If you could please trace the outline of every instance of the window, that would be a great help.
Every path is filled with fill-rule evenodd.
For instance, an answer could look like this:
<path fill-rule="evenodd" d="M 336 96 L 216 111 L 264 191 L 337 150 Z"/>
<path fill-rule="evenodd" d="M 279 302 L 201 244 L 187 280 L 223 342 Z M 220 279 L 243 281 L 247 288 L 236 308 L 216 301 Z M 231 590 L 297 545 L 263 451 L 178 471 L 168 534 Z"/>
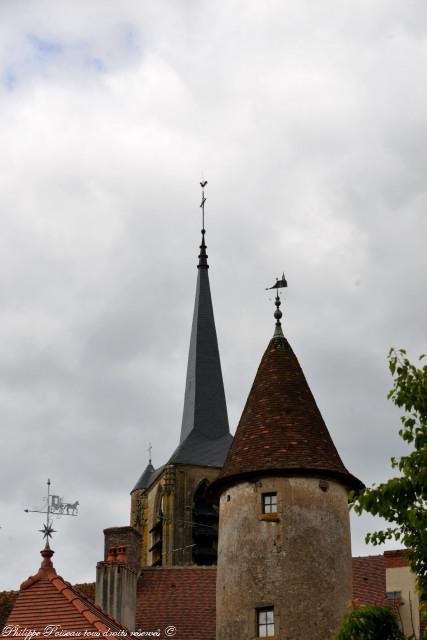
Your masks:
<path fill-rule="evenodd" d="M 268 637 L 274 637 L 274 608 L 272 607 L 257 609 L 257 636 L 261 638 Z"/>
<path fill-rule="evenodd" d="M 277 493 L 262 493 L 262 509 L 263 513 L 270 514 L 277 513 Z"/>
<path fill-rule="evenodd" d="M 387 600 L 401 600 L 401 591 L 390 591 L 392 592 L 387 592 L 386 596 L 387 598 Z"/>

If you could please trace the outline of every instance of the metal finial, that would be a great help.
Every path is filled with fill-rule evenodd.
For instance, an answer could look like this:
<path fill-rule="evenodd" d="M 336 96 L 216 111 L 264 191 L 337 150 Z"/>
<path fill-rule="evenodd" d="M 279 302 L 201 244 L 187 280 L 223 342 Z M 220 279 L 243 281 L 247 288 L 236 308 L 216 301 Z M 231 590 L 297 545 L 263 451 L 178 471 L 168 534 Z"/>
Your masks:
<path fill-rule="evenodd" d="M 266 289 L 267 290 L 276 289 L 276 293 L 275 302 L 276 309 L 274 313 L 274 316 L 276 320 L 274 336 L 272 337 L 283 337 L 283 334 L 281 324 L 281 319 L 283 315 L 280 309 L 281 304 L 281 300 L 279 294 L 279 289 L 283 288 L 288 286 L 284 273 L 283 272 L 281 279 L 276 278 L 276 283 L 272 286 Z"/>
<path fill-rule="evenodd" d="M 41 513 L 46 514 L 46 522 L 43 526 L 43 529 L 37 530 L 43 534 L 43 539 L 46 539 L 48 544 L 49 539 L 56 530 L 53 529 L 52 516 L 77 516 L 79 503 L 78 501 L 71 503 L 64 502 L 62 497 L 50 494 L 51 481 L 48 477 L 47 484 L 47 495 L 44 499 L 46 504 L 44 508 L 25 509 L 25 513 Z"/>
<path fill-rule="evenodd" d="M 205 233 L 206 233 L 205 226 L 205 207 L 206 199 L 204 190 L 208 182 L 205 180 L 201 180 L 200 185 L 202 188 L 202 200 L 200 206 L 202 210 L 202 227 L 201 231 L 202 235 L 202 241 L 200 246 L 200 250 L 198 268 L 209 268 L 207 260 L 208 256 L 206 252 Z"/>
<path fill-rule="evenodd" d="M 148 448 L 148 450 L 147 448 L 149 455 L 149 464 L 152 464 L 152 446 L 150 442 Z"/>

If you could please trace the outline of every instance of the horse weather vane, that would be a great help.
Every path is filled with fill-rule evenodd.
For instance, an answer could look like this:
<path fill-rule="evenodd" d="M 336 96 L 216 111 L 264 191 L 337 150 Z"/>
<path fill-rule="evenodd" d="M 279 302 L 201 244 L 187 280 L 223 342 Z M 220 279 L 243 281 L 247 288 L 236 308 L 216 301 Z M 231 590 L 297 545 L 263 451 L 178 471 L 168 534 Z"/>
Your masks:
<path fill-rule="evenodd" d="M 39 513 L 46 514 L 46 523 L 42 525 L 44 529 L 38 530 L 43 534 L 43 538 L 48 542 L 49 540 L 56 531 L 53 529 L 52 516 L 60 517 L 61 516 L 77 516 L 79 503 L 77 500 L 73 503 L 65 502 L 63 498 L 57 495 L 51 495 L 50 490 L 51 482 L 49 478 L 47 481 L 47 495 L 43 500 L 45 501 L 45 505 L 41 508 L 25 509 L 25 513 Z"/>

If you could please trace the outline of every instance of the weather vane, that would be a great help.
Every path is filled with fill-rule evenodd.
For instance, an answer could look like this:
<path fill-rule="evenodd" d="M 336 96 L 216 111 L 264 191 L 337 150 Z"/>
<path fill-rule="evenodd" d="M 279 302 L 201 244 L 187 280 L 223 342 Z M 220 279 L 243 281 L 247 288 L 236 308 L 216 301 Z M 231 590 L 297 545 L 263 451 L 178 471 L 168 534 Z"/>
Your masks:
<path fill-rule="evenodd" d="M 200 181 L 200 185 L 202 188 L 202 201 L 200 205 L 200 207 L 202 210 L 202 232 L 206 231 L 205 230 L 205 206 L 206 198 L 204 194 L 204 189 L 208 183 L 207 181 L 202 179 L 201 183 Z"/>
<path fill-rule="evenodd" d="M 273 286 L 266 288 L 266 290 L 276 289 L 276 293 L 275 302 L 276 310 L 274 314 L 276 321 L 276 325 L 275 336 L 278 336 L 282 335 L 281 323 L 280 321 L 283 315 L 280 309 L 281 303 L 279 293 L 279 289 L 289 286 L 288 285 L 283 271 L 280 281 L 277 277 L 276 282 Z"/>
<path fill-rule="evenodd" d="M 57 495 L 51 495 L 50 490 L 51 482 L 48 477 L 47 484 L 47 496 L 43 499 L 45 503 L 44 507 L 23 510 L 27 513 L 41 513 L 46 514 L 46 522 L 43 526 L 43 529 L 39 530 L 43 535 L 43 537 L 48 542 L 54 532 L 52 521 L 52 516 L 60 517 L 61 516 L 78 516 L 78 510 L 79 502 L 75 501 L 74 503 L 64 502 L 63 498 Z"/>

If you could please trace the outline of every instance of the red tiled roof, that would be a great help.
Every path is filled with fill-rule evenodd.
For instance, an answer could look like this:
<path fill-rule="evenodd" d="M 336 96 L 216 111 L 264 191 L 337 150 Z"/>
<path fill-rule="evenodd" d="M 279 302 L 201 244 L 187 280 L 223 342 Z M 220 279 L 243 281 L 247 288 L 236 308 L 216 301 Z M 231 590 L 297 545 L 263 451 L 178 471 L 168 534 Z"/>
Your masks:
<path fill-rule="evenodd" d="M 162 635 L 167 626 L 174 626 L 177 631 L 176 637 L 180 640 L 215 640 L 216 567 L 151 567 L 143 568 L 138 582 L 136 620 L 136 628 L 142 631 L 156 631 L 160 628 Z"/>
<path fill-rule="evenodd" d="M 408 550 L 404 549 L 397 550 L 385 551 L 384 554 L 386 568 L 390 568 L 405 567 L 409 566 L 409 563 L 407 555 L 407 551 Z"/>
<path fill-rule="evenodd" d="M 334 477 L 352 488 L 358 488 L 363 485 L 353 476 L 345 468 L 335 447 L 297 359 L 285 337 L 275 336 L 270 342 L 260 364 L 225 464 L 214 486 L 228 485 L 234 479 L 257 473 L 265 473 L 271 470 L 288 475 L 293 474 L 312 473 Z"/>
<path fill-rule="evenodd" d="M 48 546 L 41 552 L 43 559 L 39 572 L 22 583 L 18 596 L 4 629 L 10 625 L 30 628 L 36 631 L 43 631 L 47 625 L 58 625 L 61 630 L 100 632 L 101 636 L 105 633 L 107 638 L 112 636 L 107 630 L 116 631 L 127 630 L 123 626 L 111 618 L 57 574 L 50 559 L 54 553 Z M 3 630 L 0 637 L 11 637 L 8 633 Z"/>
<path fill-rule="evenodd" d="M 357 601 L 361 604 L 372 605 L 383 605 L 387 603 L 386 598 L 386 565 L 384 556 L 378 555 L 379 556 L 355 557 L 352 559 L 353 579 L 353 599 Z"/>

